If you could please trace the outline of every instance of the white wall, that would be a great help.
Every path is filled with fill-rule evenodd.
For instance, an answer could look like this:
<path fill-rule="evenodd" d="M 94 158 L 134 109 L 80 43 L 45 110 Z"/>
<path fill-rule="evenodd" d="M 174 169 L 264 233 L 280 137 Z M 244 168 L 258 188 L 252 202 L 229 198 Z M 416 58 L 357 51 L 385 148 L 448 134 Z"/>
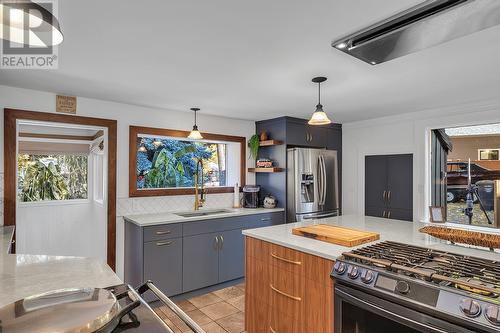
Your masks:
<path fill-rule="evenodd" d="M 413 167 L 414 171 L 413 178 L 414 221 L 424 220 L 428 218 L 428 207 L 430 203 L 430 187 L 426 180 L 430 165 L 429 138 L 429 130 L 437 128 L 482 124 L 500 122 L 500 100 L 493 100 L 484 102 L 404 114 L 396 116 L 343 124 L 343 214 L 364 214 L 364 159 L 366 155 L 379 154 L 414 153 Z"/>
<path fill-rule="evenodd" d="M 123 222 L 120 216 L 135 213 L 159 212 L 177 208 L 182 209 L 191 207 L 192 198 L 188 196 L 145 198 L 128 199 L 128 192 L 129 144 L 128 137 L 130 125 L 189 130 L 193 123 L 193 112 L 183 112 L 149 108 L 138 106 L 79 97 L 77 103 L 77 115 L 113 119 L 118 120 L 117 175 L 117 216 L 117 271 L 121 275 L 123 258 Z M 0 85 L 0 140 L 3 140 L 3 108 L 13 108 L 46 112 L 55 112 L 56 94 L 52 93 L 17 88 Z M 253 121 L 248 121 L 204 115 L 203 110 L 198 115 L 198 125 L 202 131 L 224 134 L 250 137 L 255 131 L 255 125 Z M 207 207 L 226 207 L 232 204 L 232 196 L 226 194 L 218 195 L 214 194 L 207 197 Z M 3 142 L 0 146 L 0 174 L 3 174 Z M 255 179 L 253 174 L 247 174 L 247 183 L 253 183 Z M 193 105 L 185 105 L 187 109 Z M 87 246 L 96 246 L 94 243 Z"/>

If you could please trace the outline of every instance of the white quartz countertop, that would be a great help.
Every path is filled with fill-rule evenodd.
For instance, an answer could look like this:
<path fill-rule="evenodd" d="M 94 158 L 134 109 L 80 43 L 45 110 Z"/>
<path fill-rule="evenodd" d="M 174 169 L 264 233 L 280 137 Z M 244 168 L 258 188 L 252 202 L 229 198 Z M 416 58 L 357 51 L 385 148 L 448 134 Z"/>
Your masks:
<path fill-rule="evenodd" d="M 346 247 L 337 245 L 292 234 L 292 229 L 296 227 L 305 226 L 315 224 L 327 224 L 366 231 L 377 232 L 380 234 L 380 241 L 392 241 L 425 247 L 493 260 L 500 260 L 500 253 L 461 246 L 448 244 L 447 242 L 419 232 L 419 229 L 427 224 L 364 216 L 346 215 L 342 216 L 304 222 L 279 225 L 255 229 L 244 230 L 243 234 L 251 237 L 287 247 L 310 254 L 333 260 L 341 256 L 343 252 L 347 252 L 353 249 L 369 245 L 374 243 L 369 243 L 355 247 Z"/>
<path fill-rule="evenodd" d="M 105 262 L 96 258 L 91 258 L 56 256 L 15 254 L 8 254 L 7 252 L 14 227 L 0 227 L 0 307 L 29 296 L 57 289 L 75 287 L 106 287 L 123 283 Z"/>
<path fill-rule="evenodd" d="M 210 209 L 204 210 L 202 209 L 195 212 L 207 212 L 223 210 L 228 212 L 214 214 L 189 217 L 183 217 L 176 214 L 181 213 L 193 213 L 196 211 L 188 212 L 185 211 L 181 212 L 173 212 L 154 214 L 133 215 L 125 216 L 125 220 L 133 223 L 139 226 L 146 226 L 155 225 L 196 221 L 230 217 L 239 216 L 259 214 L 284 211 L 284 208 L 275 208 L 271 209 L 263 208 L 223 208 L 219 209 Z"/>

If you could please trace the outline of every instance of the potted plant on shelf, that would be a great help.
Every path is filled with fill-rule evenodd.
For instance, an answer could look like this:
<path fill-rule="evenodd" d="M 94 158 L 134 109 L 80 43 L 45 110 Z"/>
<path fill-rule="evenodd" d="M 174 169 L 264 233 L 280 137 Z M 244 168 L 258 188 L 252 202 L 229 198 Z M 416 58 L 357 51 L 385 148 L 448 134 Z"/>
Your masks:
<path fill-rule="evenodd" d="M 248 144 L 248 145 L 250 149 L 250 157 L 254 159 L 257 159 L 257 157 L 260 145 L 260 138 L 258 134 L 255 134 L 249 139 Z"/>

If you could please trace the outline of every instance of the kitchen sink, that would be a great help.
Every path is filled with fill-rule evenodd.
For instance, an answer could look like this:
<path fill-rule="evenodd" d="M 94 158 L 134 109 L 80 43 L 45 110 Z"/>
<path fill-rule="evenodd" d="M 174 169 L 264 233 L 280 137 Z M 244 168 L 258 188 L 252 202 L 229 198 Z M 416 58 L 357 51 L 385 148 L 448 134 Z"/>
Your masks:
<path fill-rule="evenodd" d="M 192 217 L 198 217 L 214 215 L 227 213 L 231 213 L 233 211 L 225 209 L 221 209 L 219 210 L 203 211 L 185 212 L 179 213 L 175 213 L 175 215 L 187 218 Z"/>

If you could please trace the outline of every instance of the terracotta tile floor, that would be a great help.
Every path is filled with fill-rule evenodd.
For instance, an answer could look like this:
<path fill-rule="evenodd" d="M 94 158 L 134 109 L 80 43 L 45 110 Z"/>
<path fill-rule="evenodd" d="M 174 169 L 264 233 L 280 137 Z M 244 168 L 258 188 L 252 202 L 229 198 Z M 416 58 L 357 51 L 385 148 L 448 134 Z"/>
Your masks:
<path fill-rule="evenodd" d="M 202 328 L 208 333 L 239 333 L 244 332 L 244 283 L 223 289 L 175 303 L 183 310 Z M 173 312 L 164 306 L 154 308 L 157 313 L 175 333 L 182 332 L 192 332 Z"/>

